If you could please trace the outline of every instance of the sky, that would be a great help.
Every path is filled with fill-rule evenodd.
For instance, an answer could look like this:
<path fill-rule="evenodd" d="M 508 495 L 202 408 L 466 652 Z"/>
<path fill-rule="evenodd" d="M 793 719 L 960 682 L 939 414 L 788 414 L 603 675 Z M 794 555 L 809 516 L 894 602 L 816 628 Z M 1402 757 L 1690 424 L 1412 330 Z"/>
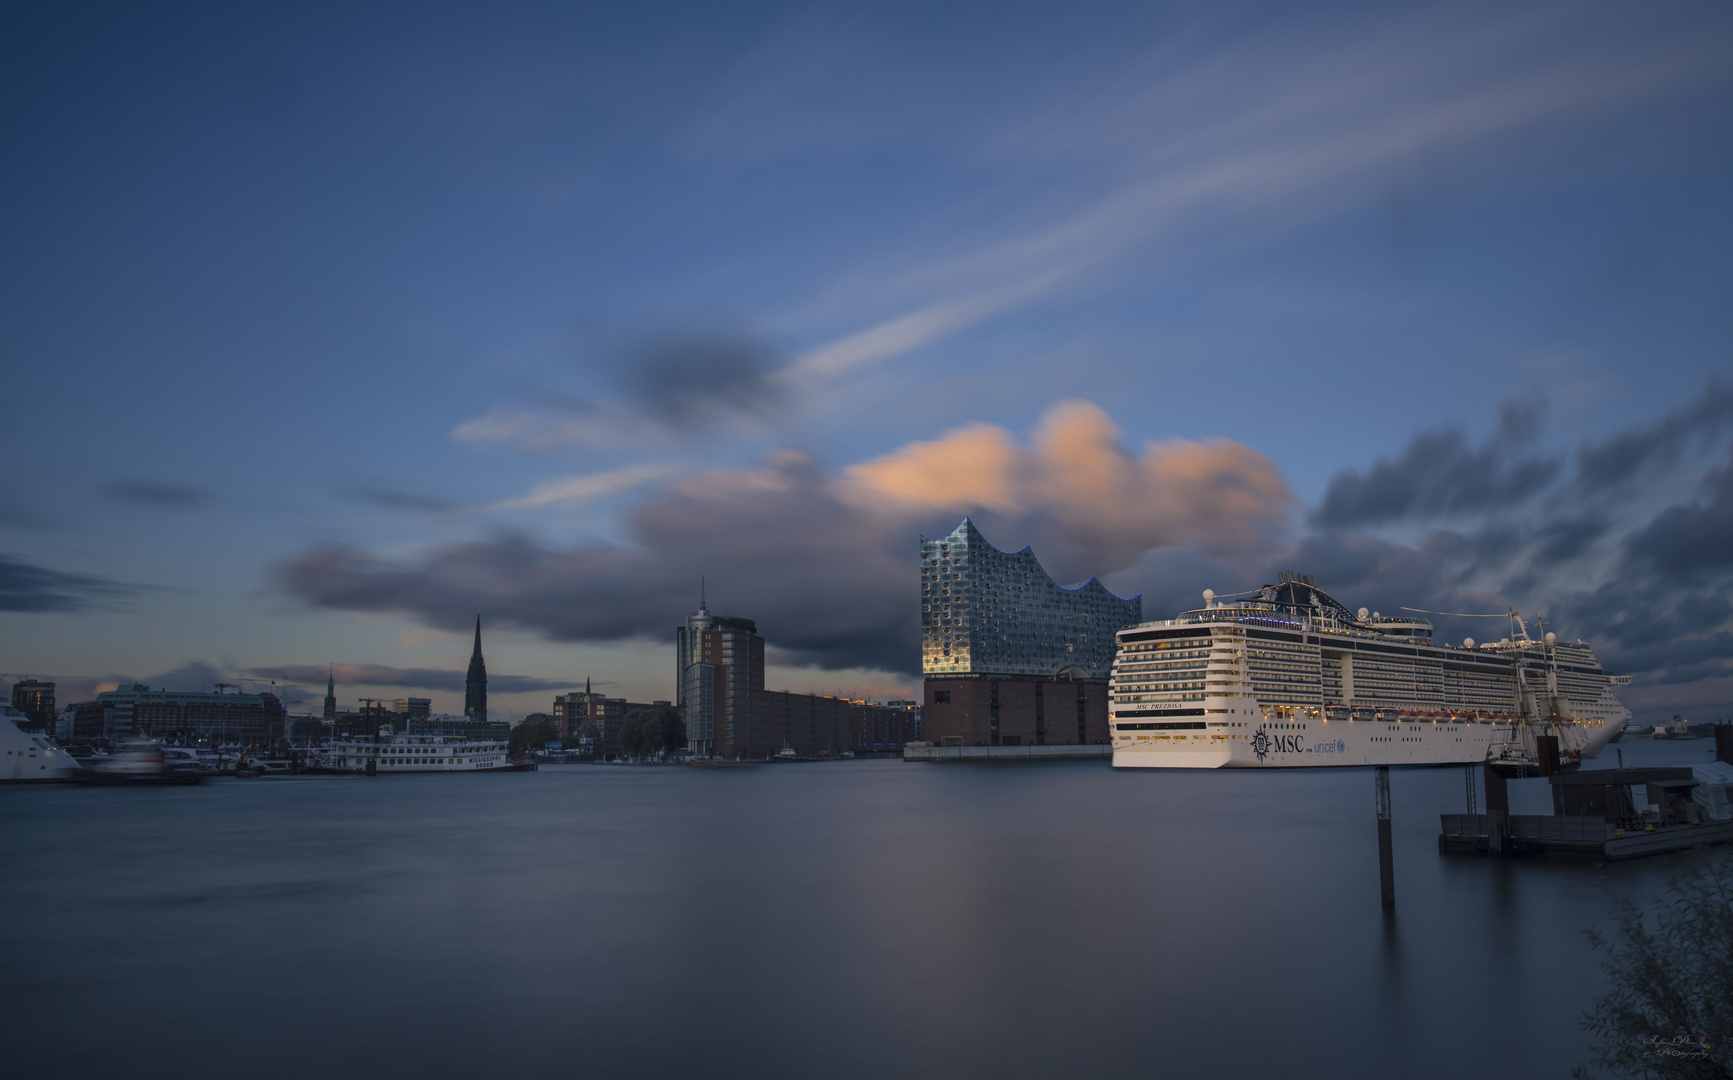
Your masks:
<path fill-rule="evenodd" d="M 918 542 L 971 516 L 1001 549 L 1029 546 L 1062 583 L 1098 578 L 1157 618 L 1300 571 L 1352 607 L 1536 615 L 1634 680 L 1623 698 L 1639 716 L 1733 716 L 1733 10 L 1722 4 L 875 4 L 140 5 L 18 2 L 0 10 L 0 339 L 9 403 L 0 430 L 0 675 L 56 679 L 62 704 L 130 678 L 175 689 L 277 688 L 305 710 L 335 670 L 341 701 L 415 694 L 459 712 L 473 620 L 481 613 L 496 716 L 548 710 L 553 694 L 584 685 L 640 702 L 673 696 L 673 630 L 696 605 L 755 619 L 769 646 L 771 688 L 889 698 L 918 696 Z M 1486 636 L 1496 620 L 1438 617 L 1441 637 Z"/>

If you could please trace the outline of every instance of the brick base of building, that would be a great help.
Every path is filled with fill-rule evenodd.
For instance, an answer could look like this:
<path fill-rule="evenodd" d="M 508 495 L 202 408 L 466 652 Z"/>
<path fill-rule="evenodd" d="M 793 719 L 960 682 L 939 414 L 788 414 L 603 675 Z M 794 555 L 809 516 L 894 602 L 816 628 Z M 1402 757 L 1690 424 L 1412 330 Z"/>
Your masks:
<path fill-rule="evenodd" d="M 934 746 L 1017 746 L 1109 744 L 1108 687 L 1106 681 L 984 675 L 965 677 L 928 678 L 924 684 L 923 721 L 927 742 Z"/>

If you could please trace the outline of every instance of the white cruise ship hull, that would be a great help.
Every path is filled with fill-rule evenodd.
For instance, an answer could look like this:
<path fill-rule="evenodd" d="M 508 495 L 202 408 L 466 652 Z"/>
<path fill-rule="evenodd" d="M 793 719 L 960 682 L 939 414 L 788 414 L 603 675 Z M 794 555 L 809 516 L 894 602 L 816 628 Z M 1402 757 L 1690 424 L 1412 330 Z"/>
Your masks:
<path fill-rule="evenodd" d="M 1429 621 L 1351 612 L 1307 579 L 1285 576 L 1281 585 L 1264 587 L 1258 600 L 1208 606 L 1173 619 L 1119 629 L 1109 702 L 1114 766 L 1138 768 L 1268 768 L 1475 764 L 1486 760 L 1537 763 L 1541 736 L 1556 736 L 1560 765 L 1567 768 L 1596 755 L 1623 729 L 1629 716 L 1613 690 L 1629 679 L 1604 673 L 1587 643 L 1529 639 L 1513 612 L 1513 637 L 1487 644 L 1433 644 Z"/>
<path fill-rule="evenodd" d="M 1170 768 L 1271 768 L 1475 764 L 1496 756 L 1514 743 L 1512 725 L 1486 722 L 1449 722 L 1391 723 L 1347 720 L 1333 721 L 1305 721 L 1282 723 L 1258 722 L 1236 727 L 1226 722 L 1200 730 L 1128 733 L 1123 743 L 1116 742 L 1112 760 L 1115 767 Z"/>

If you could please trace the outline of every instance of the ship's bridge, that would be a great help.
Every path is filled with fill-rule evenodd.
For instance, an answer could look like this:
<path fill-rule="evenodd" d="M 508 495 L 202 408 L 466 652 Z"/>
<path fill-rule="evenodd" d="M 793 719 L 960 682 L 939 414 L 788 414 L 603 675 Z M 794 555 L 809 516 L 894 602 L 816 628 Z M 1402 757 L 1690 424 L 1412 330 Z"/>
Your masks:
<path fill-rule="evenodd" d="M 1224 609 L 1237 609 L 1248 614 L 1270 613 L 1263 618 L 1275 617 L 1279 622 L 1283 617 L 1318 627 L 1347 632 L 1371 633 L 1403 640 L 1430 643 L 1434 627 L 1429 619 L 1407 616 L 1386 617 L 1366 609 L 1352 610 L 1316 585 L 1312 576 L 1280 572 L 1277 584 L 1265 586 L 1234 602 L 1218 602 L 1213 592 L 1205 591 L 1206 608 L 1184 613 L 1179 621 L 1198 621 L 1221 617 Z"/>

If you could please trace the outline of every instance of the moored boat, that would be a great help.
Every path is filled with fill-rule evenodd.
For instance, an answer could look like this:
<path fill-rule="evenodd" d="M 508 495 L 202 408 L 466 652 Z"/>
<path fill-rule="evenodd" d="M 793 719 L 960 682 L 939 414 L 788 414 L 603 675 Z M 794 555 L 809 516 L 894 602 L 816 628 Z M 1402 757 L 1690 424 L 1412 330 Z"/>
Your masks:
<path fill-rule="evenodd" d="M 1564 769 L 1594 756 L 1620 731 L 1628 715 L 1612 689 L 1629 679 L 1604 672 L 1586 642 L 1561 642 L 1553 632 L 1532 640 L 1520 616 L 1510 613 L 1512 635 L 1496 643 L 1434 644 L 1428 619 L 1351 610 L 1303 576 L 1283 574 L 1278 584 L 1256 590 L 1245 600 L 1228 603 L 1205 591 L 1205 606 L 1169 620 L 1139 624 L 1119 630 L 1110 701 L 1115 767 L 1301 767 L 1490 762 L 1519 772 L 1531 769 L 1555 746 Z"/>

